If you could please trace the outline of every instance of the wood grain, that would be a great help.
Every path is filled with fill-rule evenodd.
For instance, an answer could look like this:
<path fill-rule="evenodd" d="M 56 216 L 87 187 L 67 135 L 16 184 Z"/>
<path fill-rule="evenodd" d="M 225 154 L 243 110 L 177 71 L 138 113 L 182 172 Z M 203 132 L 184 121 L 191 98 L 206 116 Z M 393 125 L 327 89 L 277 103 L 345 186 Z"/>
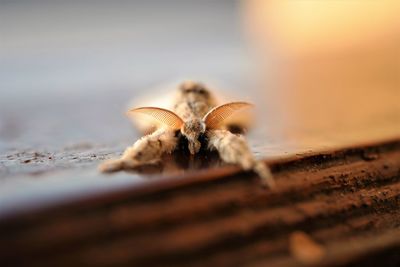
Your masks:
<path fill-rule="evenodd" d="M 302 231 L 319 244 L 325 253 L 313 266 L 373 266 L 378 263 L 387 266 L 395 266 L 400 263 L 399 251 L 400 247 L 400 140 L 324 153 L 301 158 L 276 161 L 271 165 L 277 182 L 277 189 L 273 191 L 262 189 L 255 174 L 241 172 L 235 167 L 227 166 L 188 175 L 185 179 L 167 179 L 149 187 L 129 188 L 32 212 L 17 214 L 2 219 L 0 223 L 0 261 L 8 266 L 125 266 L 298 266 L 299 262 L 290 252 L 289 237 L 297 231 Z"/>

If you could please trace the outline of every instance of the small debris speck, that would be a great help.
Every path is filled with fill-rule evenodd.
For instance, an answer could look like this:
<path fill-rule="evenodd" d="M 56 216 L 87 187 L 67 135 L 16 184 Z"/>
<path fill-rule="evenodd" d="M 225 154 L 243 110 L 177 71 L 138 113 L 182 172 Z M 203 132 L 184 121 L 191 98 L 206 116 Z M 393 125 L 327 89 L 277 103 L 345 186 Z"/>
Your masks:
<path fill-rule="evenodd" d="M 325 249 L 319 244 L 315 241 L 307 234 L 301 231 L 296 231 L 290 235 L 289 240 L 289 249 L 292 255 L 300 262 L 304 264 L 314 264 L 320 261 L 324 257 L 325 253 Z"/>

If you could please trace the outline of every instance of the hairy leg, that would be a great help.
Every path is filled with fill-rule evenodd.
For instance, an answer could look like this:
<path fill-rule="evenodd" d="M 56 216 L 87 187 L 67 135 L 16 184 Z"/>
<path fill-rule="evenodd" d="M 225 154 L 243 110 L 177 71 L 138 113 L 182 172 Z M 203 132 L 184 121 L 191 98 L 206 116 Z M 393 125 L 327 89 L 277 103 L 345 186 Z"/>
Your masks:
<path fill-rule="evenodd" d="M 176 147 L 177 143 L 177 139 L 175 136 L 175 131 L 167 129 L 160 129 L 151 134 L 147 135 L 143 137 L 137 141 L 131 146 L 127 148 L 123 154 L 120 159 L 106 161 L 99 166 L 100 171 L 105 172 L 112 172 L 124 169 L 129 169 L 148 164 L 153 164 L 159 161 L 161 157 L 164 153 L 171 153 Z"/>
<path fill-rule="evenodd" d="M 262 162 L 255 159 L 246 141 L 242 136 L 236 135 L 228 131 L 224 130 L 211 130 L 207 132 L 208 142 L 208 148 L 211 150 L 217 150 L 222 160 L 228 163 L 238 164 L 245 170 L 253 170 L 261 177 L 263 184 L 271 188 L 275 186 L 273 178 L 269 168 Z"/>

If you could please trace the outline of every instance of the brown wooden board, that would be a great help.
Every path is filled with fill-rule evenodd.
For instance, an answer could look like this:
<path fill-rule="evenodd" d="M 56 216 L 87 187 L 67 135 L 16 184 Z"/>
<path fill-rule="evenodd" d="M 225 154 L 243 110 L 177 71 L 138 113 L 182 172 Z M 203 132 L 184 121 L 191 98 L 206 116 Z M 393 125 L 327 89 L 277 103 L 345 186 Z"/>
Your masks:
<path fill-rule="evenodd" d="M 321 153 L 300 158 L 295 158 L 270 162 L 278 187 L 272 191 L 261 188 L 257 177 L 251 173 L 244 173 L 232 166 L 225 166 L 197 172 L 179 177 L 170 177 L 140 186 L 134 186 L 62 203 L 45 208 L 17 213 L 3 217 L 0 222 L 0 266 L 174 266 L 296 266 L 300 264 L 318 266 L 398 266 L 400 262 L 400 140 Z M 310 242 L 298 243 L 294 237 L 300 232 Z M 314 244 L 320 252 L 319 256 L 308 251 L 313 249 L 308 243 Z"/>

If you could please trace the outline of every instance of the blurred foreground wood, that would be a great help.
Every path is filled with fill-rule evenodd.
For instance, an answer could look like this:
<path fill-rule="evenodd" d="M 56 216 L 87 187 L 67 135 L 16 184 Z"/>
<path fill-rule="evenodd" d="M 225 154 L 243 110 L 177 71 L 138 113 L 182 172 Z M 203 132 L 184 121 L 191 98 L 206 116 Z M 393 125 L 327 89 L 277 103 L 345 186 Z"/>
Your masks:
<path fill-rule="evenodd" d="M 301 265 L 326 266 L 400 266 L 400 140 L 366 146 L 333 151 L 298 159 L 279 160 L 271 163 L 277 184 L 277 189 L 273 191 L 262 189 L 255 174 L 241 172 L 235 167 L 229 166 L 197 172 L 182 179 L 166 179 L 154 185 L 130 188 L 28 213 L 14 214 L 0 220 L 0 266 L 219 266 L 297 266 Z"/>

